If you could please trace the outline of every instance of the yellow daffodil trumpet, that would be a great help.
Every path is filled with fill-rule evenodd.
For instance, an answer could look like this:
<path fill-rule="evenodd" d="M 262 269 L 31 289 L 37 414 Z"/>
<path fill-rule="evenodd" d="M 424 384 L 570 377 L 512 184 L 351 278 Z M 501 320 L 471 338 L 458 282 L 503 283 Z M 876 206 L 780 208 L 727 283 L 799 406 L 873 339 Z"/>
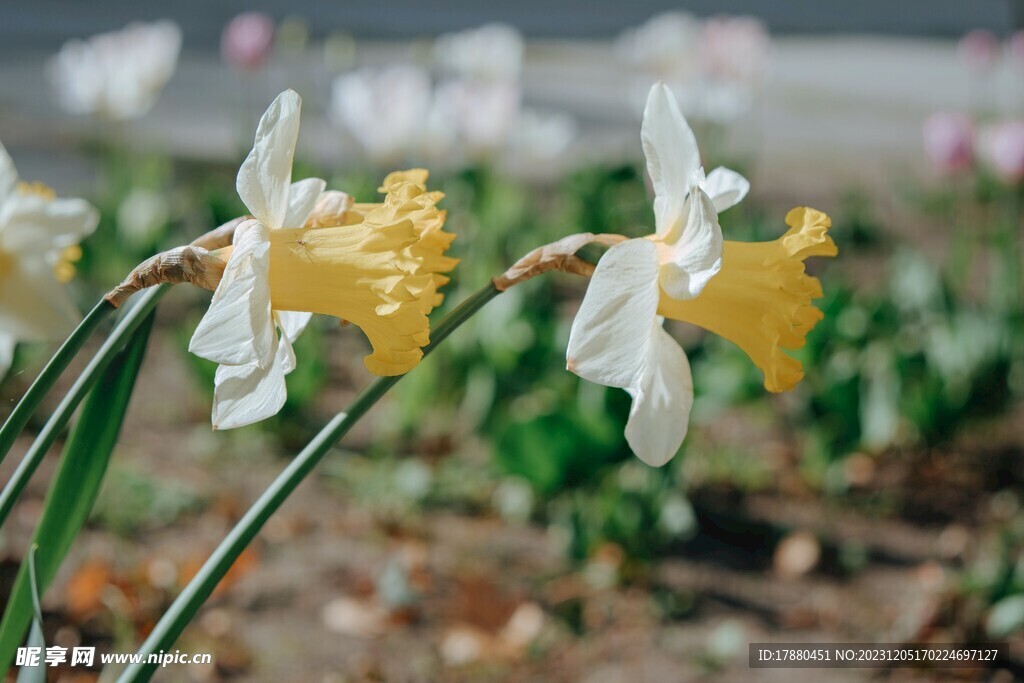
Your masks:
<path fill-rule="evenodd" d="M 414 367 L 422 356 L 422 347 L 429 343 L 429 312 L 444 300 L 438 289 L 449 281 L 443 273 L 453 270 L 458 261 L 443 255 L 455 236 L 442 230 L 446 212 L 435 208 L 443 193 L 426 191 L 426 170 L 389 174 L 380 190 L 388 194 L 382 204 L 356 205 L 340 217 L 340 225 L 277 230 L 270 232 L 269 271 L 271 304 L 275 310 L 300 311 L 330 315 L 358 326 L 366 333 L 375 352 L 364 359 L 368 370 L 379 375 L 401 375 Z"/>
<path fill-rule="evenodd" d="M 805 273 L 804 259 L 813 256 L 835 256 L 838 250 L 828 233 L 832 221 L 823 212 L 801 206 L 790 211 L 785 218 L 790 230 L 775 241 L 751 243 L 724 241 L 721 269 L 696 298 L 688 300 L 673 299 L 661 291 L 657 314 L 672 319 L 692 323 L 736 343 L 765 375 L 764 386 L 770 392 L 782 392 L 792 389 L 804 376 L 801 364 L 782 350 L 797 350 L 804 345 L 807 334 L 824 315 L 811 302 L 823 295 L 819 280 Z"/>

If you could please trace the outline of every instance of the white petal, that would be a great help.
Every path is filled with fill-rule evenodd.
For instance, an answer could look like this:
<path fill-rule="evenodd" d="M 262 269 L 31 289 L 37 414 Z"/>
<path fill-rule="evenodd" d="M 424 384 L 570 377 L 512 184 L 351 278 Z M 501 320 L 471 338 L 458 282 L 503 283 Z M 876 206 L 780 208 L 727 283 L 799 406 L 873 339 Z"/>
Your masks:
<path fill-rule="evenodd" d="M 342 224 L 344 215 L 352 206 L 354 202 L 353 198 L 343 192 L 333 190 L 323 192 L 319 198 L 312 212 L 306 221 L 312 221 L 321 226 L 330 226 Z"/>
<path fill-rule="evenodd" d="M 303 227 L 326 186 L 326 182 L 318 178 L 309 178 L 293 183 L 290 187 L 288 201 L 288 210 L 281 227 L 292 228 Z"/>
<path fill-rule="evenodd" d="M 292 342 L 296 341 L 305 328 L 308 324 L 313 314 L 308 312 L 284 311 L 274 311 L 275 320 L 288 340 Z"/>
<path fill-rule="evenodd" d="M 667 244 L 663 250 L 660 277 L 661 286 L 670 297 L 678 299 L 691 299 L 700 294 L 706 284 L 721 268 L 723 240 L 715 208 L 710 198 L 698 187 L 694 186 L 686 203 L 686 221 L 679 238 L 674 244 Z"/>
<path fill-rule="evenodd" d="M 304 330 L 313 314 L 308 312 L 274 311 L 275 320 L 281 331 L 281 335 L 278 354 L 283 354 L 283 366 L 285 374 L 289 374 L 296 366 L 296 359 L 292 345 Z"/>
<path fill-rule="evenodd" d="M 0 380 L 2 380 L 11 366 L 17 341 L 14 336 L 0 331 Z"/>
<path fill-rule="evenodd" d="M 655 193 L 654 207 L 657 231 L 661 236 L 671 232 L 681 220 L 684 204 L 692 174 L 701 166 L 698 147 L 693 133 L 679 109 L 674 95 L 662 82 L 652 86 L 644 112 L 641 133 L 642 144 Z"/>
<path fill-rule="evenodd" d="M 710 173 L 702 187 L 714 204 L 716 211 L 720 213 L 740 202 L 749 193 L 750 185 L 748 180 L 738 173 L 724 167 L 718 167 Z"/>
<path fill-rule="evenodd" d="M 283 227 L 288 208 L 293 159 L 300 123 L 301 98 L 293 90 L 287 90 L 277 97 L 262 117 L 258 127 L 253 148 L 239 169 L 236 185 L 239 195 L 253 216 L 271 229 Z"/>
<path fill-rule="evenodd" d="M 75 244 L 95 230 L 99 220 L 98 211 L 82 199 L 49 199 L 33 194 L 13 194 L 2 207 L 3 229 L 0 233 L 0 244 L 5 250 L 21 252 L 42 251 L 53 253 Z"/>
<path fill-rule="evenodd" d="M 253 220 L 251 227 L 244 232 L 232 252 L 222 278 L 212 298 L 209 309 L 199 323 L 190 343 L 189 350 L 199 356 L 215 362 L 231 365 L 241 365 L 253 363 L 262 368 L 268 367 L 273 359 L 276 330 L 272 320 L 269 278 L 269 237 L 265 227 Z"/>
<path fill-rule="evenodd" d="M 17 171 L 11 158 L 2 143 L 0 143 L 0 206 L 4 201 L 15 189 L 18 179 Z"/>
<path fill-rule="evenodd" d="M 567 352 L 567 368 L 582 378 L 604 385 L 623 388 L 635 385 L 642 371 L 652 322 L 656 317 L 659 296 L 657 250 L 653 243 L 645 239 L 634 239 L 615 245 L 603 255 L 593 275 L 581 307 L 572 325 Z"/>
<path fill-rule="evenodd" d="M 254 364 L 238 366 L 220 365 L 215 374 L 215 392 L 211 419 L 213 428 L 217 430 L 237 428 L 257 422 L 277 414 L 284 405 L 286 398 L 285 374 L 280 353 L 275 353 L 273 362 L 267 369 L 260 369 Z"/>
<path fill-rule="evenodd" d="M 634 397 L 625 432 L 628 443 L 635 454 L 647 464 L 658 467 L 668 462 L 678 451 L 687 433 L 689 416 L 693 401 L 693 387 L 690 367 L 684 351 L 662 327 L 660 321 L 655 323 L 650 338 L 650 346 L 647 356 L 649 360 L 638 385 L 626 390 Z"/>
<path fill-rule="evenodd" d="M 55 279 L 52 266 L 41 253 L 16 260 L 12 271 L 4 274 L 3 283 L 0 283 L 0 329 L 24 341 L 61 339 L 71 332 L 80 319 L 80 312 L 72 301 L 66 286 Z"/>
<path fill-rule="evenodd" d="M 287 337 L 282 335 L 279 340 L 275 362 L 280 364 L 283 374 L 289 374 L 296 368 L 297 361 L 292 344 Z"/>

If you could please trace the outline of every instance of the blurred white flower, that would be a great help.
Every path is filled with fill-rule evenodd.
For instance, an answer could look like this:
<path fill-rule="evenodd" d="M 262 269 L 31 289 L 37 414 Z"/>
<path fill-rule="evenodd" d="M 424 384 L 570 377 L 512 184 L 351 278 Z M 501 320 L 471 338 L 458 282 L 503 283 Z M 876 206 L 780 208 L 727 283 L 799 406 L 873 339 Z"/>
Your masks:
<path fill-rule="evenodd" d="M 747 84 L 756 84 L 762 81 L 770 64 L 770 52 L 771 44 L 768 32 L 761 20 L 747 16 L 732 17 L 724 16 L 708 19 L 704 24 L 701 31 L 699 53 L 704 74 L 713 80 L 737 82 Z"/>
<path fill-rule="evenodd" d="M 442 35 L 435 42 L 435 58 L 442 68 L 460 77 L 484 80 L 518 80 L 522 67 L 524 48 L 524 42 L 519 30 L 505 24 L 493 23 L 476 28 Z"/>
<path fill-rule="evenodd" d="M 983 160 L 992 167 L 1001 178 L 1007 182 L 1015 184 L 1024 181 L 1024 120 L 1009 120 L 994 125 L 982 130 L 979 136 L 979 153 Z"/>
<path fill-rule="evenodd" d="M 673 92 L 683 113 L 690 118 L 723 123 L 731 122 L 749 110 L 753 104 L 756 88 L 764 78 L 770 58 L 770 37 L 761 21 L 748 17 L 718 17 L 701 21 L 684 12 L 667 12 L 656 16 L 640 26 L 626 31 L 617 39 L 616 52 L 631 66 L 644 76 L 636 84 L 657 80 L 664 82 Z M 642 102 L 638 85 L 629 89 L 630 102 Z"/>
<path fill-rule="evenodd" d="M 502 480 L 492 494 L 492 503 L 504 519 L 512 522 L 521 523 L 528 521 L 535 505 L 535 497 L 529 482 L 521 478 L 515 477 L 509 477 Z"/>
<path fill-rule="evenodd" d="M 731 123 L 750 110 L 754 101 L 754 94 L 750 88 L 744 85 L 730 82 L 720 82 L 702 81 L 687 87 L 674 86 L 672 90 L 679 100 L 680 107 L 686 115 L 699 120 L 721 123 Z"/>
<path fill-rule="evenodd" d="M 5 148 L 0 143 L 0 377 L 8 369 L 17 341 L 37 341 L 63 338 L 81 318 L 64 285 L 74 274 L 73 263 L 80 254 L 77 244 L 95 229 L 99 218 L 95 209 L 82 199 L 58 199 L 50 189 L 40 184 L 20 182 L 15 167 Z"/>
<path fill-rule="evenodd" d="M 438 87 L 436 100 L 443 105 L 454 119 L 459 140 L 471 154 L 492 153 L 501 149 L 507 144 L 519 117 L 521 97 L 518 83 L 506 81 L 485 82 L 462 79 L 447 82 Z"/>
<path fill-rule="evenodd" d="M 663 503 L 658 516 L 658 524 L 666 533 L 675 538 L 689 537 L 696 532 L 697 526 L 696 514 L 689 500 L 680 493 L 673 492 L 669 495 Z"/>
<path fill-rule="evenodd" d="M 134 23 L 119 31 L 96 35 L 86 40 L 70 40 L 48 63 L 47 71 L 61 106 L 71 113 L 101 116 L 117 120 L 136 118 L 144 114 L 152 107 L 160 93 L 175 71 L 182 41 L 181 29 L 173 22 L 165 20 L 152 23 Z"/>
<path fill-rule="evenodd" d="M 453 164 L 461 154 L 459 147 L 459 117 L 456 110 L 456 104 L 441 97 L 439 90 L 434 89 L 429 108 L 421 122 L 422 134 L 414 147 L 416 152 L 423 155 L 424 159 L 437 163 Z"/>
<path fill-rule="evenodd" d="M 578 128 L 575 118 L 564 113 L 544 112 L 524 108 L 521 112 L 511 138 L 511 151 L 515 156 L 522 157 L 529 161 L 543 161 L 558 158 L 568 151 L 576 137 Z"/>
<path fill-rule="evenodd" d="M 700 23 L 693 15 L 680 11 L 671 11 L 656 15 L 640 26 L 625 30 L 616 41 L 616 51 L 630 64 L 643 70 L 652 77 L 668 81 L 674 81 L 688 78 L 694 74 L 697 66 L 695 56 L 700 30 Z"/>
<path fill-rule="evenodd" d="M 408 156 L 416 150 L 424 136 L 423 122 L 433 105 L 432 83 L 429 74 L 419 67 L 401 65 L 379 70 L 365 69 L 340 76 L 334 81 L 331 94 L 330 115 L 333 121 L 347 129 L 357 140 L 371 158 L 380 163 L 393 162 Z M 443 120 L 435 122 L 440 130 Z"/>
<path fill-rule="evenodd" d="M 159 237 L 161 231 L 168 222 L 170 210 L 162 193 L 144 188 L 133 188 L 121 203 L 117 213 L 117 231 L 119 238 L 132 248 L 139 249 L 151 246 Z"/>

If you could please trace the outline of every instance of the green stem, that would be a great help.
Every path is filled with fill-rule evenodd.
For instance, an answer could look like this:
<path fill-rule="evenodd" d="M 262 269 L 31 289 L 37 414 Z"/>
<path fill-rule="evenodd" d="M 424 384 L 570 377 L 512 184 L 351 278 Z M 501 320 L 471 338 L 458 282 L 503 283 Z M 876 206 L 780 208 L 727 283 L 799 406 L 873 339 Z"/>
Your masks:
<path fill-rule="evenodd" d="M 2 462 L 17 438 L 44 398 L 60 376 L 100 324 L 116 309 L 103 299 L 90 311 L 62 345 L 41 372 L 0 428 L 0 462 Z"/>
<path fill-rule="evenodd" d="M 49 449 L 67 424 L 75 410 L 107 367 L 163 296 L 169 291 L 171 285 L 161 285 L 146 292 L 126 313 L 65 396 L 43 428 L 0 494 L 0 526 L 1 528 L 10 511 Z"/>
<path fill-rule="evenodd" d="M 331 449 L 350 429 L 402 376 L 380 377 L 362 392 L 346 412 L 338 413 L 281 473 L 261 495 L 215 550 L 200 570 L 178 596 L 139 649 L 145 662 L 149 653 L 167 652 L 234 563 L 267 521 Z M 432 343 L 423 350 L 427 354 L 500 292 L 490 284 L 468 298 L 441 320 L 431 333 Z M 148 681 L 158 664 L 132 664 L 120 675 L 119 683 Z"/>

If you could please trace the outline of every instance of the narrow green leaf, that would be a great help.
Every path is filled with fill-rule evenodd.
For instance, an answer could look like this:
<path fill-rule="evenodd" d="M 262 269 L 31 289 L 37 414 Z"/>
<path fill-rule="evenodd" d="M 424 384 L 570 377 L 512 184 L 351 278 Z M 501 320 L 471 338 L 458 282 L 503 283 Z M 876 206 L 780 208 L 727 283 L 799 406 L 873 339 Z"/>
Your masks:
<path fill-rule="evenodd" d="M 10 414 L 0 429 L 0 461 L 1 463 L 16 439 L 63 372 L 103 321 L 116 309 L 105 300 L 101 300 L 83 319 L 50 360 Z"/>
<path fill-rule="evenodd" d="M 49 586 L 68 551 L 91 511 L 113 451 L 146 349 L 154 314 L 150 313 L 121 352 L 113 360 L 89 395 L 67 444 L 56 475 L 47 496 L 32 542 L 38 549 L 35 554 L 35 572 L 31 569 L 32 555 L 21 565 L 0 625 L 0 672 L 7 670 L 33 616 L 33 594 L 41 592 L 33 585 L 38 578 L 38 588 L 44 591 Z"/>
<path fill-rule="evenodd" d="M 27 559 L 30 582 L 33 611 L 33 618 L 27 646 L 31 648 L 39 648 L 40 656 L 39 663 L 35 666 L 22 666 L 17 677 L 17 683 L 46 683 L 46 669 L 45 660 L 42 654 L 45 650 L 45 640 L 42 628 L 42 617 L 41 602 L 39 594 L 35 559 L 37 547 L 34 543 L 29 550 Z"/>
<path fill-rule="evenodd" d="M 36 438 L 9 480 L 0 492 L 0 528 L 32 476 L 50 448 L 70 420 L 75 410 L 114 358 L 125 346 L 128 340 L 155 307 L 161 297 L 169 291 L 170 285 L 165 284 L 151 289 L 133 303 L 112 331 L 110 335 L 67 393 Z"/>

